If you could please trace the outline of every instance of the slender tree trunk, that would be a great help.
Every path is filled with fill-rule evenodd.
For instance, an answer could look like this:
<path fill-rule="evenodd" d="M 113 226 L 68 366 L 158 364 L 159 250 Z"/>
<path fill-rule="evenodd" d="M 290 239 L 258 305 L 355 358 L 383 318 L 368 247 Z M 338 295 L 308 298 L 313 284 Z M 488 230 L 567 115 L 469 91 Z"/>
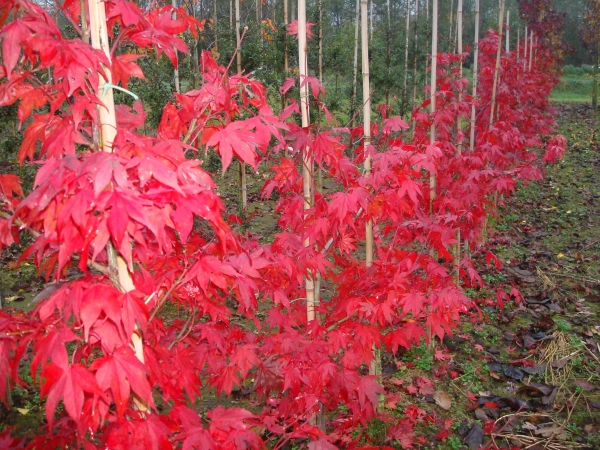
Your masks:
<path fill-rule="evenodd" d="M 175 91 L 180 94 L 180 86 L 179 71 L 177 65 L 174 70 L 174 77 Z M 177 8 L 177 4 L 176 0 L 172 0 L 172 6 L 173 8 Z M 176 21 L 176 13 L 174 10 L 172 13 L 172 19 Z M 177 50 L 175 50 L 175 57 L 177 63 Z"/>
<path fill-rule="evenodd" d="M 415 16 L 413 21 L 414 25 L 414 34 L 413 53 L 414 51 L 413 60 L 413 76 L 412 80 L 413 84 L 413 91 L 411 111 L 414 110 L 416 104 L 417 84 L 417 56 L 418 34 L 419 5 L 420 1 L 421 0 L 417 0 L 415 7 Z"/>
<path fill-rule="evenodd" d="M 230 0 L 229 5 L 229 15 L 230 29 L 234 28 L 233 27 L 233 0 Z"/>
<path fill-rule="evenodd" d="M 502 43 L 502 37 L 503 25 L 505 2 L 507 0 L 500 0 L 500 12 L 499 16 L 498 39 L 498 43 L 494 75 L 492 91 L 489 125 L 490 129 L 492 127 L 494 119 L 494 114 L 496 103 L 496 97 L 499 80 L 499 73 L 501 61 Z"/>
<path fill-rule="evenodd" d="M 108 36 L 105 8 L 105 3 L 100 0 L 90 0 L 89 4 L 90 24 L 90 35 L 93 48 L 103 50 L 109 62 L 111 58 Z M 113 152 L 112 145 L 117 134 L 115 108 L 112 88 L 107 88 L 103 100 L 104 106 L 99 106 L 100 131 L 102 150 L 106 152 Z M 117 255 L 116 251 L 112 245 L 108 243 L 107 248 L 109 272 L 115 275 L 117 287 L 126 293 L 135 289 L 130 271 L 123 257 Z M 132 345 L 136 356 L 142 363 L 144 362 L 143 343 L 139 329 L 136 324 L 136 329 L 131 337 Z M 100 78 L 100 89 L 106 84 L 112 85 L 111 71 L 104 67 L 107 79 Z M 140 411 L 145 412 L 149 410 L 147 405 L 136 399 L 136 406 Z"/>
<path fill-rule="evenodd" d="M 408 71 L 408 53 L 409 43 L 410 21 L 410 14 L 411 0 L 407 0 L 406 20 L 405 52 L 404 80 L 403 85 L 402 111 L 402 115 L 405 116 L 406 112 L 406 105 L 408 101 L 407 87 Z"/>
<path fill-rule="evenodd" d="M 355 27 L 355 37 L 353 69 L 353 90 L 351 106 L 351 125 L 353 129 L 355 126 L 355 118 L 357 106 L 357 83 L 358 63 L 359 21 L 359 14 L 360 10 L 359 7 L 360 3 L 358 2 L 361 0 L 356 0 Z"/>
<path fill-rule="evenodd" d="M 299 56 L 299 71 L 300 79 L 302 80 L 308 75 L 307 60 L 306 16 L 306 11 L 305 0 L 298 0 L 298 34 Z M 308 147 L 303 149 L 303 197 L 304 201 L 303 206 L 305 212 L 312 207 L 313 192 L 313 181 L 312 177 L 313 169 L 313 160 Z M 314 277 L 312 273 L 307 273 L 305 281 L 306 298 L 307 306 L 307 322 L 315 320 L 315 296 Z M 309 125 L 309 97 L 308 84 L 305 83 L 300 89 L 300 108 L 302 120 L 302 127 L 306 129 Z M 304 246 L 307 248 L 310 244 L 309 238 L 304 241 Z"/>
<path fill-rule="evenodd" d="M 475 0 L 475 29 L 474 46 L 473 44 L 474 52 L 473 74 L 472 87 L 472 97 L 474 101 L 477 97 L 478 71 L 479 46 L 478 48 L 479 36 L 479 18 L 480 14 L 479 5 L 479 0 Z M 476 120 L 476 112 L 475 103 L 473 103 L 471 107 L 470 134 L 470 145 L 469 147 L 470 151 L 474 151 Z"/>
<path fill-rule="evenodd" d="M 432 7 L 432 46 L 431 77 L 430 86 L 431 93 L 430 110 L 431 114 L 430 141 L 432 145 L 436 143 L 436 127 L 435 123 L 436 107 L 437 75 L 437 61 L 438 17 L 438 0 L 433 0 Z M 436 196 L 436 177 L 433 171 L 430 174 L 430 197 L 429 206 L 430 214 L 433 214 L 433 207 Z"/>

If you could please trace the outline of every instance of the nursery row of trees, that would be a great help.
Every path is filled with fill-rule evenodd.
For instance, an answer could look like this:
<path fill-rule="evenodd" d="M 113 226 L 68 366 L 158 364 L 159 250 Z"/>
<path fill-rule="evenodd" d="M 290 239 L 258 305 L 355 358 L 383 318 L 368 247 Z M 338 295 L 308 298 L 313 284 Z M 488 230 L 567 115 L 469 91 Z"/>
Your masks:
<path fill-rule="evenodd" d="M 428 81 L 425 71 L 431 40 L 431 0 L 369 0 L 367 7 L 367 21 L 371 64 L 386 69 L 374 72 L 371 80 L 374 99 L 378 101 L 396 98 L 393 106 L 400 112 L 409 111 L 413 105 L 412 96 L 404 94 L 404 78 L 407 71 L 409 91 L 414 92 L 413 85 L 419 86 L 415 93 L 421 98 L 422 86 Z M 320 78 L 328 88 L 328 102 L 333 110 L 349 114 L 349 105 L 343 101 L 352 91 L 355 33 L 357 2 L 353 0 L 315 0 L 307 3 L 307 20 L 314 24 L 315 39 L 309 42 L 309 68 L 317 77 L 322 69 L 324 79 Z M 246 1 L 239 4 L 240 28 L 248 27 L 242 47 L 242 68 L 247 72 L 254 72 L 267 86 L 276 90 L 286 77 L 284 53 L 289 53 L 290 67 L 297 68 L 296 46 L 287 46 L 286 25 L 297 19 L 297 0 L 278 1 Z M 598 0 L 582 0 L 570 1 L 556 0 L 547 12 L 561 18 L 565 41 L 569 49 L 564 56 L 569 64 L 592 64 L 597 58 L 597 46 L 581 37 L 593 28 L 593 12 Z M 227 64 L 236 47 L 236 2 L 197 1 L 183 3 L 190 15 L 207 20 L 210 25 L 198 45 L 198 49 L 212 49 L 222 64 Z M 446 52 L 457 51 L 457 0 L 453 0 L 439 4 L 438 34 L 440 50 Z M 510 39 L 514 47 L 520 35 L 524 35 L 527 24 L 521 17 L 517 0 L 507 0 L 505 23 L 509 22 L 512 32 Z M 479 5 L 481 29 L 486 30 L 497 25 L 498 0 L 481 0 Z M 463 28 L 468 46 L 473 45 L 475 0 L 464 0 Z M 187 64 L 194 70 L 192 57 Z M 465 63 L 470 67 L 473 61 L 469 58 Z M 189 42 L 195 50 L 195 43 Z M 410 70 L 404 71 L 407 64 Z"/>
<path fill-rule="evenodd" d="M 386 386 L 379 369 L 384 359 L 423 341 L 432 346 L 478 306 L 462 289 L 483 286 L 472 260 L 482 256 L 481 238 L 486 219 L 518 183 L 542 178 L 541 163 L 555 161 L 564 151 L 565 139 L 555 135 L 548 98 L 561 70 L 556 18 L 546 0 L 521 2 L 519 12 L 529 30 L 514 42 L 505 36 L 505 0 L 501 0 L 496 28 L 479 37 L 479 8 L 474 11 L 473 83 L 464 78 L 463 1 L 456 0 L 456 51 L 438 51 L 438 3 L 430 4 L 431 53 L 429 83 L 409 117 L 396 117 L 393 105 L 371 106 L 371 74 L 386 69 L 370 67 L 370 8 L 366 0 L 359 3 L 361 41 L 362 117 L 351 126 L 339 126 L 326 105 L 322 83 L 308 72 L 310 34 L 305 5 L 298 1 L 296 22 L 289 25 L 285 48 L 296 48 L 298 72 L 283 83 L 276 101 L 270 104 L 266 87 L 243 70 L 243 50 L 222 66 L 209 51 L 191 57 L 198 71 L 184 84 L 180 63 L 190 51 L 184 40 L 201 40 L 205 24 L 184 8 L 166 4 L 139 5 L 125 0 L 66 0 L 46 9 L 29 0 L 3 1 L 0 17 L 2 51 L 0 106 L 17 104 L 17 118 L 25 130 L 18 158 L 40 164 L 31 192 L 24 192 L 15 174 L 0 175 L 1 201 L 0 242 L 4 247 L 26 242 L 19 261 L 30 259 L 47 278 L 58 281 L 38 296 L 34 311 L 0 310 L 0 386 L 0 399 L 9 406 L 11 388 L 24 385 L 22 372 L 28 370 L 44 401 L 47 426 L 22 438 L 5 429 L 0 435 L 2 448 L 165 448 L 204 449 L 281 448 L 289 442 L 305 442 L 309 448 L 357 448 L 366 423 L 374 418 L 389 422 L 389 445 L 409 447 L 417 440 L 412 427 L 425 416 L 412 404 L 398 418 L 385 409 Z M 225 172 L 234 160 L 270 174 L 261 191 L 264 199 L 275 198 L 278 232 L 264 240 L 236 228 L 241 219 L 228 213 L 215 181 L 199 160 L 208 150 L 217 152 Z M 164 55 L 179 72 L 180 85 L 161 109 L 155 130 L 150 125 L 131 78 L 143 79 L 144 54 Z M 217 406 L 207 411 L 197 405 L 200 398 L 251 388 L 254 400 L 251 408 Z M 497 291 L 497 303 L 521 298 L 516 288 Z M 187 312 L 184 319 L 169 319 L 164 310 L 172 306 Z M 237 46 L 243 49 L 246 30 L 238 27 Z M 311 109 L 325 119 L 311 123 Z M 59 27 L 54 17 L 63 17 L 67 25 Z"/>

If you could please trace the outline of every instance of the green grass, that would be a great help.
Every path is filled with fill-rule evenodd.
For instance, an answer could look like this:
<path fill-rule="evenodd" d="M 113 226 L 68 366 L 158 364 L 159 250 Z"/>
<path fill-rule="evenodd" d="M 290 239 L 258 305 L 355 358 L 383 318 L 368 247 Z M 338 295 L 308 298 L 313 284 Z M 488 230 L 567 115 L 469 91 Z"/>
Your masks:
<path fill-rule="evenodd" d="M 551 101 L 562 102 L 590 102 L 592 93 L 593 77 L 591 69 L 583 68 L 577 68 L 570 66 L 566 66 L 560 82 L 553 91 L 551 97 Z"/>

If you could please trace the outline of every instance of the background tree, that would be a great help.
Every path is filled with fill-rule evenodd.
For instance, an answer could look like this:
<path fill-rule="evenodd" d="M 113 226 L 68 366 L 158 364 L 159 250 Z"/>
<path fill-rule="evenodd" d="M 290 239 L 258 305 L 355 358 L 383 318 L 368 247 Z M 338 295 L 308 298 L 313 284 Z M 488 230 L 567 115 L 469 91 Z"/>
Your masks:
<path fill-rule="evenodd" d="M 582 39 L 589 52 L 593 62 L 593 80 L 592 105 L 595 111 L 598 107 L 598 76 L 600 61 L 600 0 L 587 0 L 584 16 L 584 25 L 581 30 Z"/>

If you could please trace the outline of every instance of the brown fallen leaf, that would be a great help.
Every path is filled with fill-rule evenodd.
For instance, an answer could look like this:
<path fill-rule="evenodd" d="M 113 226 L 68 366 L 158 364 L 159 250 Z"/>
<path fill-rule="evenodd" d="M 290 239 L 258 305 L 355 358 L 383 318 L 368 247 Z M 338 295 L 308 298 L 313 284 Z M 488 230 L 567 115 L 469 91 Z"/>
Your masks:
<path fill-rule="evenodd" d="M 549 385 L 545 384 L 535 383 L 531 383 L 528 385 L 524 385 L 519 388 L 516 392 L 530 397 L 537 398 L 549 395 L 553 392 L 554 386 Z"/>
<path fill-rule="evenodd" d="M 598 387 L 592 383 L 587 380 L 575 380 L 573 384 L 578 387 L 584 390 L 589 392 L 593 391 Z"/>
<path fill-rule="evenodd" d="M 552 427 L 542 428 L 538 428 L 538 430 L 534 431 L 535 434 L 546 438 L 552 437 L 557 439 L 564 440 L 568 438 L 568 436 L 565 431 L 563 427 L 559 426 L 554 426 Z"/>
<path fill-rule="evenodd" d="M 567 363 L 570 359 L 570 357 L 566 357 L 552 362 L 551 365 L 554 368 L 561 369 L 565 367 Z"/>
<path fill-rule="evenodd" d="M 436 404 L 440 407 L 445 410 L 449 410 L 451 408 L 452 404 L 452 400 L 450 396 L 446 392 L 442 391 L 436 391 L 433 396 L 433 398 Z"/>

